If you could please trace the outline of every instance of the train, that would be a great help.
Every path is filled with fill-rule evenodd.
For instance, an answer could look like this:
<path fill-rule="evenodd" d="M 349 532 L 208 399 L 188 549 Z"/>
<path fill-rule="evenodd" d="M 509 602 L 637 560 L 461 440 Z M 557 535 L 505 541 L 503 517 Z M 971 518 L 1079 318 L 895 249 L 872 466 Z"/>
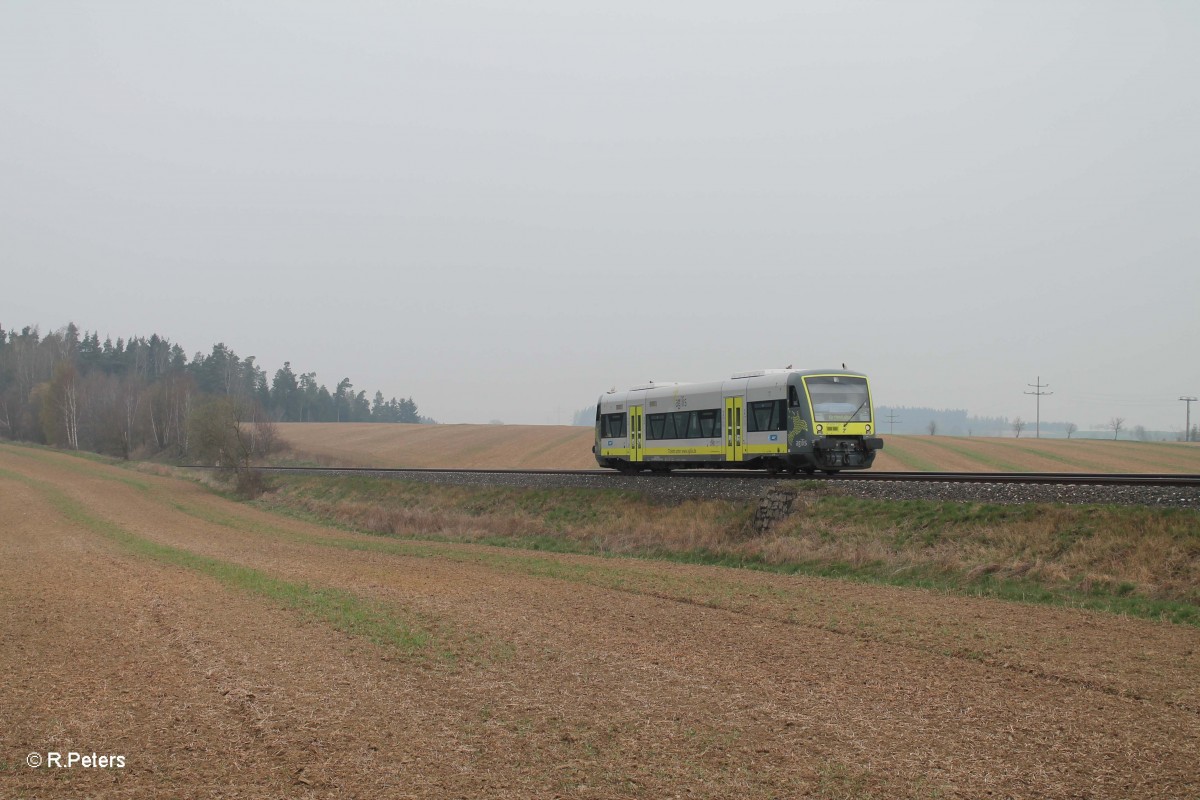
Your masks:
<path fill-rule="evenodd" d="M 599 466 L 630 474 L 646 470 L 665 473 L 674 469 L 730 468 L 813 474 L 819 470 L 827 474 L 870 468 L 883 443 L 877 434 L 868 376 L 844 369 L 796 370 L 789 368 L 736 373 L 727 380 L 699 383 L 649 383 L 623 391 L 611 390 L 599 398 L 596 409 L 594 453 Z"/>

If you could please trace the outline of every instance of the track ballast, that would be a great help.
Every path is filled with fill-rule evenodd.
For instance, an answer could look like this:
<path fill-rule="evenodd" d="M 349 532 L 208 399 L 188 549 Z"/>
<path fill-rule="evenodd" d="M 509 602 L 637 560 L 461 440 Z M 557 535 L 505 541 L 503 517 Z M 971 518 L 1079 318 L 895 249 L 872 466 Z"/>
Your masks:
<path fill-rule="evenodd" d="M 267 474 L 321 474 L 344 475 L 362 474 L 392 477 L 425 476 L 440 474 L 508 477 L 513 476 L 565 476 L 621 478 L 635 478 L 643 480 L 736 480 L 869 481 L 893 481 L 916 483 L 941 483 L 1114 486 L 1200 487 L 1200 475 L 1163 473 L 1019 473 L 993 472 L 908 472 L 848 471 L 830 475 L 821 474 L 807 475 L 773 474 L 763 471 L 739 470 L 679 470 L 666 473 L 645 472 L 637 475 L 625 475 L 609 469 L 575 470 L 549 469 L 480 469 L 275 466 L 258 468 Z M 188 466 L 197 469 L 214 469 L 209 467 Z"/>

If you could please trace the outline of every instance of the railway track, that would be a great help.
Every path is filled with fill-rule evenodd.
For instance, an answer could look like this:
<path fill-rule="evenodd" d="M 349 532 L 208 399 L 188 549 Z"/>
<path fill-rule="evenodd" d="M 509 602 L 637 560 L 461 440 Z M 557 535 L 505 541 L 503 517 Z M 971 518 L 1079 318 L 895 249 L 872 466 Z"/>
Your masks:
<path fill-rule="evenodd" d="M 1200 474 L 1131 473 L 1113 474 L 1081 473 L 931 472 L 840 472 L 835 475 L 804 475 L 776 474 L 760 471 L 722 469 L 718 470 L 683 470 L 666 473 L 645 472 L 638 476 L 651 480 L 726 479 L 757 480 L 836 480 L 878 482 L 993 484 L 1186 487 L 1200 487 Z M 516 476 L 525 475 L 599 477 L 627 477 L 611 470 L 509 469 L 393 468 L 355 467 L 296 467 L 262 467 L 261 471 L 272 474 L 298 474 L 376 475 L 398 477 L 408 474 L 419 475 L 435 474 Z M 211 467 L 188 465 L 193 469 L 216 469 Z"/>

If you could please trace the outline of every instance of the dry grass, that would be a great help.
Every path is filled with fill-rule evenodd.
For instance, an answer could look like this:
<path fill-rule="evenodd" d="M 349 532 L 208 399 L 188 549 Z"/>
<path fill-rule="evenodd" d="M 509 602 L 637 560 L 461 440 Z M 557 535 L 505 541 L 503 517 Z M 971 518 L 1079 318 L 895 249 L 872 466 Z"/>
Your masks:
<path fill-rule="evenodd" d="M 977 579 L 985 576 L 1026 580 L 1048 587 L 1074 587 L 1085 593 L 1108 592 L 1200 604 L 1200 516 L 1191 511 L 1136 508 L 1037 506 L 1017 508 L 979 506 L 965 515 L 947 510 L 953 505 L 928 502 L 887 503 L 839 500 L 837 511 L 794 518 L 781 527 L 775 539 L 765 544 L 771 560 L 810 560 L 859 566 L 873 562 L 895 571 L 927 569 Z"/>
<path fill-rule="evenodd" d="M 1077 602 L 1091 597 L 1102 606 L 1135 613 L 1162 613 L 1158 602 L 1184 605 L 1170 612 L 1182 621 L 1196 617 L 1200 594 L 1200 514 L 1189 510 L 1110 507 L 1004 506 L 916 501 L 890 502 L 853 499 L 819 487 L 800 491 L 791 515 L 760 536 L 750 526 L 757 504 L 711 500 L 665 503 L 628 492 L 584 490 L 532 490 L 442 486 L 360 478 L 288 479 L 262 501 L 270 507 L 302 513 L 352 529 L 415 539 L 435 539 L 615 555 L 645 555 L 926 585 L 1025 597 L 1036 589 L 1034 600 Z"/>
<path fill-rule="evenodd" d="M 272 507 L 296 510 L 345 527 L 410 538 L 451 538 L 457 541 L 475 542 L 507 539 L 523 541 L 540 540 L 545 549 L 571 549 L 572 544 L 610 554 L 639 553 L 653 546 L 669 550 L 721 549 L 731 542 L 731 530 L 746 531 L 751 512 L 745 505 L 719 501 L 698 501 L 685 504 L 659 504 L 643 501 L 623 492 L 550 491 L 444 486 L 371 479 L 287 479 L 263 502 Z"/>
<path fill-rule="evenodd" d="M 585 469 L 597 466 L 591 451 L 593 436 L 591 428 L 566 426 L 416 425 L 296 423 L 279 425 L 280 438 L 291 447 L 290 460 L 333 466 L 483 468 L 540 468 Z M 885 436 L 885 449 L 877 455 L 874 469 L 881 471 L 939 470 L 949 471 L 1141 472 L 1200 473 L 1200 445 L 1088 440 L 1017 439 L 905 436 Z"/>

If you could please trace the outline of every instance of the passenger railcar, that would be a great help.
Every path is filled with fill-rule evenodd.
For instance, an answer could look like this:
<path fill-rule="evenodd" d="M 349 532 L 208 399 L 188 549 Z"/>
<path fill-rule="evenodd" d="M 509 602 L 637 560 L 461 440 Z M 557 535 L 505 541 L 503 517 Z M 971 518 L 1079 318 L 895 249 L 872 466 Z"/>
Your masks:
<path fill-rule="evenodd" d="M 884 443 L 876 435 L 868 377 L 852 371 L 771 369 L 733 375 L 729 380 L 706 383 L 651 383 L 622 392 L 612 391 L 598 398 L 593 451 L 600 466 L 630 472 L 644 470 L 666 471 L 676 468 L 731 468 L 833 474 L 844 469 L 868 469 Z"/>

